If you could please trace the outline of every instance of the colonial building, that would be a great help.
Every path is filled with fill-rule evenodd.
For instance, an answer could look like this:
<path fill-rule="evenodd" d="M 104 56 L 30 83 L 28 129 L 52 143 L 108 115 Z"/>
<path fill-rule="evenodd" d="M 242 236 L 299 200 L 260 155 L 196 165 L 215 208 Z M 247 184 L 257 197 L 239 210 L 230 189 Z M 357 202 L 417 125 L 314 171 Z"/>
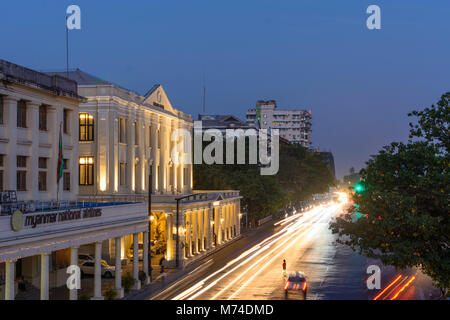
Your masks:
<path fill-rule="evenodd" d="M 36 202 L 60 199 L 65 200 L 76 200 L 78 189 L 78 105 L 84 99 L 78 95 L 76 82 L 57 75 L 50 76 L 0 59 L 0 191 L 9 190 L 15 190 L 18 201 L 32 200 Z M 57 185 L 58 143 L 60 129 L 62 133 L 62 150 L 64 161 L 63 177 Z"/>
<path fill-rule="evenodd" d="M 307 148 L 311 147 L 311 111 L 299 109 L 285 110 L 277 108 L 276 100 L 265 101 L 261 100 L 256 103 L 256 108 L 247 109 L 246 117 L 247 123 L 261 129 L 279 129 L 280 137 L 289 141 L 292 143 L 297 143 Z"/>
<path fill-rule="evenodd" d="M 77 82 L 58 75 L 47 75 L 0 59 L 0 299 L 14 299 L 19 292 L 19 284 L 39 290 L 41 299 L 49 299 L 49 288 L 66 285 L 68 266 L 81 264 L 78 253 L 91 254 L 94 274 L 94 299 L 101 299 L 102 258 L 111 257 L 110 250 L 114 250 L 114 263 L 115 289 L 122 295 L 121 275 L 122 263 L 126 258 L 127 250 L 131 243 L 133 259 L 133 277 L 139 281 L 138 239 L 143 238 L 146 245 L 148 234 L 148 215 L 145 203 L 106 203 L 78 202 L 79 168 L 87 172 L 78 154 L 79 136 L 86 133 L 79 133 L 79 103 L 86 100 L 78 94 Z M 143 270 L 148 270 L 147 246 L 143 245 Z M 58 171 L 59 152 L 62 152 L 63 166 L 61 177 Z M 70 299 L 77 299 L 77 289 L 71 289 Z M 60 135 L 63 141 L 60 146 L 59 139 Z M 90 159 L 85 162 L 91 164 Z"/>
<path fill-rule="evenodd" d="M 179 266 L 191 262 L 208 250 L 212 250 L 224 242 L 239 235 L 239 210 L 240 196 L 238 191 L 193 191 L 192 162 L 176 161 L 171 157 L 177 153 L 181 161 L 182 153 L 192 153 L 192 147 L 177 129 L 182 129 L 191 134 L 193 125 L 192 117 L 174 108 L 162 86 L 156 84 L 143 96 L 77 69 L 69 71 L 68 77 L 78 82 L 79 94 L 88 100 L 80 105 L 79 120 L 79 198 L 84 200 L 127 201 L 148 201 L 149 185 L 152 189 L 152 227 L 151 238 L 153 245 L 151 249 L 157 262 L 156 258 L 163 254 L 169 266 Z M 109 253 L 114 254 L 113 245 L 111 241 Z M 65 76 L 65 72 L 48 74 Z M 179 148 L 172 154 L 176 144 Z M 200 193 L 204 195 L 188 197 Z"/>

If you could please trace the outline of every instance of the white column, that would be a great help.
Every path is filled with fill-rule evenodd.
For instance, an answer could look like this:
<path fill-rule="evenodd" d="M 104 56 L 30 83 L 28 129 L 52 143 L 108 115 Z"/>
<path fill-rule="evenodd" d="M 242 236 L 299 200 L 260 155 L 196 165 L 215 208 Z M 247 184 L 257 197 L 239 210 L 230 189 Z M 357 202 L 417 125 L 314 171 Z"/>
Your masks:
<path fill-rule="evenodd" d="M 135 280 L 135 285 L 134 289 L 139 290 L 141 287 L 141 282 L 139 278 L 139 254 L 138 237 L 139 233 L 134 233 L 133 236 L 133 277 Z"/>
<path fill-rule="evenodd" d="M 94 296 L 91 300 L 103 300 L 104 298 L 101 294 L 101 260 L 102 246 L 102 242 L 96 242 L 95 245 L 95 253 L 94 284 Z"/>
<path fill-rule="evenodd" d="M 148 243 L 149 237 L 149 233 L 150 232 L 147 231 L 143 232 L 143 271 L 145 272 L 146 276 L 145 285 L 149 284 L 150 283 L 149 264 L 150 263 L 151 265 L 151 261 L 149 262 L 149 256 L 148 252 L 149 250 Z"/>
<path fill-rule="evenodd" d="M 198 214 L 197 210 L 194 210 L 192 213 L 192 222 L 193 232 L 194 250 L 194 254 L 198 254 L 199 253 L 198 238 Z"/>
<path fill-rule="evenodd" d="M 124 294 L 124 290 L 122 287 L 122 278 L 121 247 L 122 241 L 121 237 L 117 237 L 116 239 L 115 237 L 115 289 L 118 295 L 118 299 L 123 298 Z"/>
<path fill-rule="evenodd" d="M 151 132 L 151 150 L 153 162 L 152 167 L 152 186 L 154 191 L 152 193 L 157 191 L 159 187 L 159 185 L 157 179 L 159 174 L 157 171 L 157 167 L 159 163 L 158 157 L 158 153 L 157 128 L 158 128 L 157 119 L 153 118 L 152 117 Z"/>
<path fill-rule="evenodd" d="M 198 213 L 199 225 L 199 230 L 200 236 L 199 234 L 200 242 L 200 246 L 199 250 L 202 252 L 205 251 L 205 245 L 204 241 L 205 235 L 205 211 L 202 207 L 202 209 L 200 209 Z"/>
<path fill-rule="evenodd" d="M 213 223 L 212 216 L 212 210 L 214 209 L 208 208 L 206 210 L 205 208 L 206 222 L 205 220 L 206 226 L 206 233 L 207 241 L 206 245 L 208 250 L 212 248 L 212 221 Z"/>
<path fill-rule="evenodd" d="M 37 172 L 39 171 L 38 167 L 39 151 L 39 139 L 35 139 L 34 137 L 39 137 L 39 104 L 34 102 L 29 102 L 26 107 L 30 109 L 31 118 L 31 124 L 29 132 L 29 138 L 32 143 L 31 149 L 32 149 L 29 166 L 31 174 L 29 175 L 30 179 L 30 187 L 27 193 L 27 200 L 34 200 L 39 199 L 38 180 L 38 176 Z M 47 179 L 47 184 L 51 181 Z M 46 168 L 49 168 L 48 164 Z"/>
<path fill-rule="evenodd" d="M 188 248 L 187 257 L 191 257 L 192 255 L 192 217 L 191 212 L 187 212 L 185 215 L 186 223 L 186 232 Z M 183 248 L 182 248 L 183 250 L 185 249 Z"/>
<path fill-rule="evenodd" d="M 240 234 L 240 228 L 241 224 L 240 217 L 241 212 L 240 209 L 240 200 L 238 200 L 237 204 L 236 202 L 236 207 L 237 223 L 236 232 L 236 236 L 239 236 Z"/>
<path fill-rule="evenodd" d="M 5 131 L 5 132 L 9 140 L 6 151 L 7 153 L 5 164 L 5 181 L 4 190 L 17 190 L 17 177 L 16 173 L 17 169 L 17 151 L 16 153 L 17 145 L 17 103 L 18 99 L 8 96 L 3 99 L 5 111 L 4 118 L 6 121 L 3 122 L 9 127 Z"/>
<path fill-rule="evenodd" d="M 12 261 L 6 261 L 5 264 L 5 279 L 5 300 L 14 300 L 15 298 L 15 260 L 10 260 Z"/>
<path fill-rule="evenodd" d="M 49 298 L 49 253 L 41 253 L 41 275 L 40 284 L 41 282 L 40 291 L 40 299 L 43 300 L 48 300 Z"/>
<path fill-rule="evenodd" d="M 166 169 L 168 164 L 167 165 L 166 149 L 168 148 L 167 143 L 166 135 L 167 135 L 166 120 L 161 118 L 160 121 L 160 138 L 161 142 L 160 151 L 160 172 L 158 173 L 159 177 L 159 188 L 162 193 L 166 193 L 167 185 L 167 179 L 166 175 L 167 173 Z"/>
<path fill-rule="evenodd" d="M 73 265 L 77 266 L 78 264 L 78 247 L 71 247 L 70 250 L 70 264 Z M 69 290 L 69 299 L 72 300 L 77 300 L 78 298 L 77 289 L 75 288 Z"/>

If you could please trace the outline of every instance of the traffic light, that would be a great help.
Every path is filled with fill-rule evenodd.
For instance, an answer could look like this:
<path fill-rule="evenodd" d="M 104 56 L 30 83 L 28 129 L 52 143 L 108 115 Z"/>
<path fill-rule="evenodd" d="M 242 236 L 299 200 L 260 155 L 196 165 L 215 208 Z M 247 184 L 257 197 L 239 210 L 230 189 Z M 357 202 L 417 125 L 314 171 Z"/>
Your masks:
<path fill-rule="evenodd" d="M 361 193 L 363 192 L 365 188 L 364 187 L 361 183 L 357 183 L 359 184 L 356 184 L 354 188 L 355 192 L 360 194 Z"/>

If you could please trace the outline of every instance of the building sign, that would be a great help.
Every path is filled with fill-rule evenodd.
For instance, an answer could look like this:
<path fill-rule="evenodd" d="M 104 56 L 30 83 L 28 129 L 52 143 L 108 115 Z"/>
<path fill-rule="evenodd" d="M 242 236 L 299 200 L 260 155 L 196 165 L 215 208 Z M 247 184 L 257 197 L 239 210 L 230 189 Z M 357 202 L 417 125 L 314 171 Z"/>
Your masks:
<path fill-rule="evenodd" d="M 29 227 L 34 228 L 38 225 L 45 224 L 49 224 L 68 221 L 88 219 L 89 218 L 100 217 L 102 214 L 102 208 L 86 208 L 88 209 L 72 210 L 68 210 L 59 212 L 55 212 L 38 214 L 32 214 L 23 216 L 23 214 L 18 210 L 12 215 L 11 222 L 11 226 L 13 231 L 18 231 L 24 227 Z"/>

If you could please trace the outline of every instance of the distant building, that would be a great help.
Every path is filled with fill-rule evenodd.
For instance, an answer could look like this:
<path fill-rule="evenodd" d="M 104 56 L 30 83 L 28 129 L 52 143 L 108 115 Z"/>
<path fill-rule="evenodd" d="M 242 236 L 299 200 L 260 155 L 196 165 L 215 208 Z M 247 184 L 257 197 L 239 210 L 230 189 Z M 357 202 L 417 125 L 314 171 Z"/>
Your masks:
<path fill-rule="evenodd" d="M 279 129 L 280 137 L 286 139 L 292 143 L 296 143 L 308 148 L 311 146 L 311 111 L 298 109 L 290 110 L 285 110 L 277 109 L 276 100 L 265 101 L 261 100 L 256 103 L 256 108 L 248 109 L 246 116 L 247 124 L 258 127 L 262 129 Z"/>
<path fill-rule="evenodd" d="M 335 166 L 333 154 L 330 152 L 320 152 L 320 154 L 330 170 L 332 172 L 333 176 L 334 178 L 335 176 Z"/>
<path fill-rule="evenodd" d="M 227 129 L 241 129 L 246 130 L 255 127 L 248 124 L 237 117 L 233 115 L 198 115 L 198 120 L 202 120 L 202 126 L 203 130 L 210 129 L 218 129 L 224 131 Z"/>

